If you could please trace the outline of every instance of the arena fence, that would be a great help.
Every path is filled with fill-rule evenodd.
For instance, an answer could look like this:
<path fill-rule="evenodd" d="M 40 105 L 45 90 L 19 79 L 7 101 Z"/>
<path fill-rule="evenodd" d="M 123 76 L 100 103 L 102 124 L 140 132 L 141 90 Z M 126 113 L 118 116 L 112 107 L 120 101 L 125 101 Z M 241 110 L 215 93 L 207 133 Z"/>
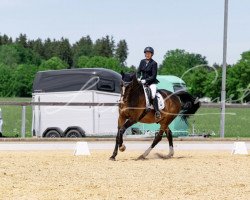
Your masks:
<path fill-rule="evenodd" d="M 84 102 L 86 103 L 80 102 L 67 102 L 69 103 L 61 102 L 14 102 L 4 101 L 0 101 L 0 106 L 20 106 L 22 107 L 21 122 L 21 137 L 24 138 L 25 138 L 26 126 L 26 107 L 29 106 L 115 106 L 119 104 L 117 103 L 92 103 Z M 226 104 L 226 107 L 229 108 L 250 108 L 250 104 Z M 221 106 L 221 104 L 217 103 L 203 103 L 202 102 L 201 107 L 210 108 L 220 108 Z"/>

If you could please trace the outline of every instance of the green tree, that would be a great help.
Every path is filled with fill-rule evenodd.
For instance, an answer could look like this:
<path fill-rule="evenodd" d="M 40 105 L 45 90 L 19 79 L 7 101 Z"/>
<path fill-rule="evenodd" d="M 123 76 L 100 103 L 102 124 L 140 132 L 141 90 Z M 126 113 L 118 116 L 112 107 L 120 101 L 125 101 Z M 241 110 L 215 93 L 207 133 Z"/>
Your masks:
<path fill-rule="evenodd" d="M 35 66 L 33 65 L 29 65 L 21 64 L 23 65 L 18 65 L 18 66 L 13 75 L 13 89 L 12 87 L 13 94 L 14 96 L 23 97 L 30 97 L 32 94 L 32 88 L 33 82 L 35 75 L 38 70 L 39 69 Z"/>
<path fill-rule="evenodd" d="M 128 46 L 125 40 L 122 40 L 118 42 L 115 52 L 115 57 L 119 60 L 120 64 L 124 66 L 128 55 Z"/>
<path fill-rule="evenodd" d="M 199 65 L 207 65 L 208 61 L 207 63 L 206 58 L 199 54 L 190 53 L 185 51 L 186 50 L 175 49 L 177 50 L 172 50 L 168 51 L 164 57 L 163 63 L 160 66 L 160 74 L 164 74 L 175 75 L 179 77 L 182 77 L 187 71 L 188 70 L 195 67 Z M 191 71 L 187 73 L 192 73 L 192 71 Z M 185 75 L 184 78 L 185 80 Z"/>
<path fill-rule="evenodd" d="M 21 59 L 19 53 L 17 49 L 14 45 L 4 45 L 0 46 L 0 63 L 1 63 L 7 66 L 12 67 L 18 66 L 16 65 L 19 64 Z"/>
<path fill-rule="evenodd" d="M 41 58 L 45 59 L 45 50 L 43 42 L 39 37 L 38 39 L 34 40 L 29 40 L 28 43 L 28 47 L 34 51 L 36 53 L 41 56 Z"/>
<path fill-rule="evenodd" d="M 20 60 L 19 64 L 32 64 L 37 65 L 37 66 L 41 64 L 41 59 L 40 55 L 39 55 L 32 50 L 33 49 L 26 48 L 20 45 L 14 45 L 14 46 L 16 49 L 20 58 Z"/>
<path fill-rule="evenodd" d="M 232 96 L 234 100 L 243 101 L 250 101 L 250 86 L 249 88 L 250 80 L 250 51 L 246 51 L 241 54 L 241 59 L 233 66 L 229 68 L 228 67 L 227 82 L 227 96 Z"/>
<path fill-rule="evenodd" d="M 87 37 L 82 37 L 79 41 L 74 44 L 72 48 L 73 53 L 74 57 L 73 55 L 74 64 L 77 65 L 79 57 L 84 56 L 91 57 L 93 54 L 93 43 L 90 37 L 91 36 L 85 36 Z"/>
<path fill-rule="evenodd" d="M 113 57 L 114 53 L 115 46 L 115 42 L 113 38 L 114 37 L 107 36 L 105 37 L 104 37 L 100 39 L 96 40 L 96 41 L 94 45 L 94 55 L 96 56 L 109 57 Z"/>
<path fill-rule="evenodd" d="M 57 57 L 53 57 L 48 60 L 43 62 L 42 63 L 39 67 L 39 70 L 42 71 L 49 70 L 53 70 L 66 69 L 68 66 L 68 64 L 64 62 L 64 61 Z"/>
<path fill-rule="evenodd" d="M 104 68 L 112 69 L 113 70 L 117 72 L 120 72 L 122 68 L 122 67 L 118 59 L 114 58 L 106 58 Z"/>
<path fill-rule="evenodd" d="M 2 35 L 0 35 L 0 45 L 6 45 L 14 43 L 13 42 L 11 37 L 8 37 L 5 33 L 2 37 Z"/>
<path fill-rule="evenodd" d="M 41 59 L 39 55 L 32 51 L 32 50 L 16 44 L 11 44 L 13 45 L 4 45 L 0 46 L 0 62 L 10 67 L 14 67 L 18 65 L 19 64 L 31 64 L 40 65 L 41 61 Z"/>
<path fill-rule="evenodd" d="M 56 48 L 55 42 L 52 42 L 50 38 L 46 38 L 48 39 L 45 39 L 44 44 L 44 50 L 45 48 L 44 55 L 44 59 L 47 60 L 54 56 L 55 56 L 55 46 Z"/>
<path fill-rule="evenodd" d="M 62 38 L 61 39 L 58 43 L 58 45 L 56 55 L 57 56 L 62 60 L 68 64 L 68 66 L 72 66 L 73 64 L 73 58 L 71 46 L 68 39 Z"/>
<path fill-rule="evenodd" d="M 78 66 L 82 68 L 93 68 L 97 67 L 110 69 L 115 71 L 119 72 L 122 70 L 127 71 L 131 71 L 131 69 L 123 66 L 121 66 L 120 62 L 115 58 L 110 58 L 98 56 L 91 57 L 81 56 L 78 60 Z"/>
<path fill-rule="evenodd" d="M 212 70 L 208 71 L 208 73 L 205 73 L 206 77 L 204 77 L 204 81 L 203 79 L 204 85 L 204 96 L 211 97 L 214 101 L 215 102 L 219 101 L 221 96 L 221 90 L 222 72 L 222 68 L 220 67 L 221 68 L 217 68 L 216 71 Z"/>
<path fill-rule="evenodd" d="M 88 62 L 89 62 L 90 58 L 86 56 L 80 56 L 78 59 L 77 63 L 77 67 L 84 68 L 86 67 Z"/>
<path fill-rule="evenodd" d="M 107 58 L 106 57 L 98 56 L 94 56 L 93 58 L 92 56 L 86 64 L 85 67 L 93 68 L 96 67 L 105 67 Z"/>
<path fill-rule="evenodd" d="M 0 64 L 0 96 L 3 97 L 7 97 L 12 95 L 12 91 L 13 91 L 11 88 L 13 82 L 12 77 L 14 70 L 7 66 L 3 64 Z"/>
<path fill-rule="evenodd" d="M 18 38 L 16 38 L 16 44 L 18 44 L 25 48 L 29 47 L 28 46 L 27 38 L 26 34 L 20 34 Z"/>

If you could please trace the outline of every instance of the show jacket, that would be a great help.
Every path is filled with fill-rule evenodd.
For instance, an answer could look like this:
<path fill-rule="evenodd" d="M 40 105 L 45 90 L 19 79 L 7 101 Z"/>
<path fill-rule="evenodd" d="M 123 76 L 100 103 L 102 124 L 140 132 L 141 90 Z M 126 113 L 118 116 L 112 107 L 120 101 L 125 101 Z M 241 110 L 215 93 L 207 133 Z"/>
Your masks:
<path fill-rule="evenodd" d="M 157 62 L 155 62 L 152 58 L 147 64 L 146 59 L 142 59 L 144 60 L 141 60 L 139 67 L 137 71 L 137 78 L 143 77 L 140 79 L 145 79 L 147 85 L 150 85 L 154 83 L 156 84 L 160 82 L 156 79 L 157 73 Z"/>

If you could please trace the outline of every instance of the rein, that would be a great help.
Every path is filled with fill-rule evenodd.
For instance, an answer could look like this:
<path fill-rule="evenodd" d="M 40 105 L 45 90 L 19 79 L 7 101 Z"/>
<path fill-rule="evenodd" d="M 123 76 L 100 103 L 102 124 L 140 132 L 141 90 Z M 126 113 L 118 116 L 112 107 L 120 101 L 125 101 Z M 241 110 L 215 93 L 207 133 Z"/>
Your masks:
<path fill-rule="evenodd" d="M 126 100 L 122 102 L 127 102 L 128 96 L 131 95 L 132 95 L 131 92 L 132 89 L 133 85 L 128 88 L 129 90 L 128 92 L 128 89 L 126 93 L 129 93 L 125 96 L 125 88 L 130 85 L 133 81 L 128 82 L 122 81 L 121 88 L 122 86 L 122 90 L 121 99 L 122 101 L 124 97 L 126 98 Z M 137 121 L 139 121 L 146 116 L 146 115 L 150 110 L 151 109 L 147 109 L 146 106 L 142 113 L 139 117 Z M 142 85 L 138 84 L 136 88 L 133 88 L 135 90 L 136 90 Z"/>

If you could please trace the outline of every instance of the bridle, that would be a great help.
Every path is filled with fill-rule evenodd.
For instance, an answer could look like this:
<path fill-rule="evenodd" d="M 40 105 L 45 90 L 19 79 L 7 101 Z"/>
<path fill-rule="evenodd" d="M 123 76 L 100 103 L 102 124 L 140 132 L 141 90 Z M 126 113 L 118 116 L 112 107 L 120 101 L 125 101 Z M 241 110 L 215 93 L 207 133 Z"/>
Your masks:
<path fill-rule="evenodd" d="M 132 81 L 127 82 L 122 80 L 121 85 L 122 93 L 121 94 L 120 103 L 121 103 L 125 102 L 123 100 L 125 92 L 126 87 L 129 86 Z"/>

